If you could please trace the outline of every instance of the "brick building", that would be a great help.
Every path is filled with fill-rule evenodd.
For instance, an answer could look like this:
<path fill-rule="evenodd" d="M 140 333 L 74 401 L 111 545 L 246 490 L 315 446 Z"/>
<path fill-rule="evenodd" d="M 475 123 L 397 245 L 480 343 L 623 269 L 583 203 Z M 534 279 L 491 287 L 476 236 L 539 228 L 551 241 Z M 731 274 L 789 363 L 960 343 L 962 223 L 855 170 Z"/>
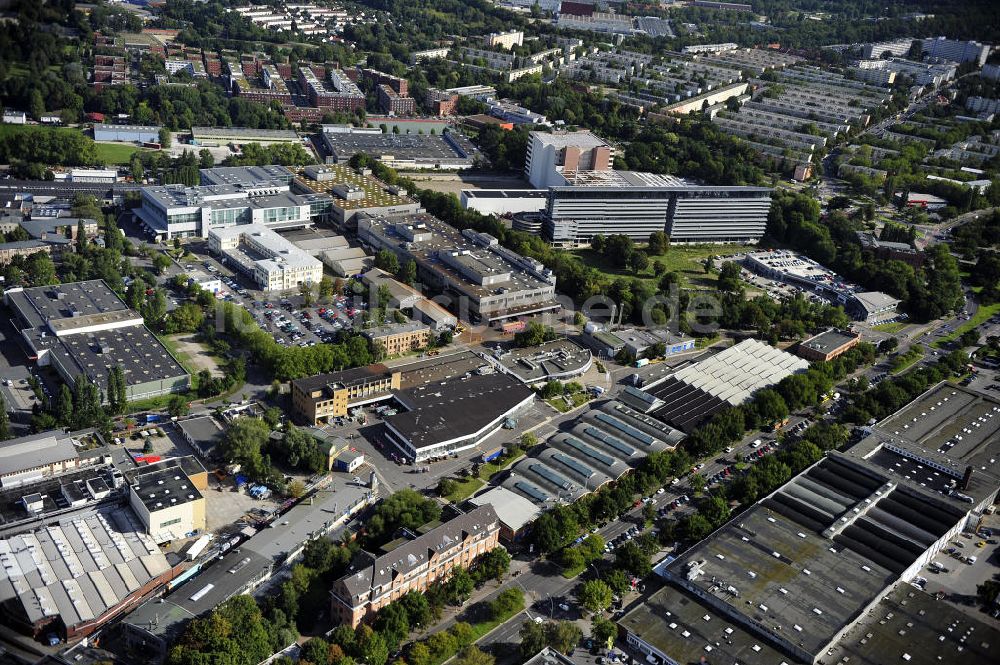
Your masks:
<path fill-rule="evenodd" d="M 456 568 L 470 568 L 478 557 L 499 546 L 500 522 L 491 504 L 479 507 L 402 544 L 385 554 L 379 556 L 361 551 L 353 563 L 351 573 L 336 581 L 331 589 L 331 615 L 337 623 L 355 628 L 386 605 L 412 591 L 422 593 L 434 582 L 447 580 Z"/>

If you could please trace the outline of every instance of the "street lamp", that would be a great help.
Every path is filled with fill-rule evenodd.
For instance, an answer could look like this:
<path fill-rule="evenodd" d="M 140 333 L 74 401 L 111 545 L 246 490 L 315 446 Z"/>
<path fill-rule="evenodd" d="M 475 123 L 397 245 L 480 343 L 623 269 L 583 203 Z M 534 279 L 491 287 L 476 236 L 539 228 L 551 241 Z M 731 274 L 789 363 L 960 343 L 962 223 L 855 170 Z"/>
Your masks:
<path fill-rule="evenodd" d="M 546 595 L 550 602 L 550 620 L 552 620 L 554 611 L 553 608 L 553 600 L 550 593 L 546 592 L 548 593 Z"/>

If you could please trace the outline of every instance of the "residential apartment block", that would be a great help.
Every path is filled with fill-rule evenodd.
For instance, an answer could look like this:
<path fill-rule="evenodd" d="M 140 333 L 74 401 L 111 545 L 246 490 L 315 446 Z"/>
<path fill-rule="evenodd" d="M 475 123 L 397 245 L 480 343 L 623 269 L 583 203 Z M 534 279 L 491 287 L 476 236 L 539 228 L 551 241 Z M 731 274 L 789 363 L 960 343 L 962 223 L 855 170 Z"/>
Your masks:
<path fill-rule="evenodd" d="M 337 623 L 355 628 L 386 605 L 410 592 L 422 593 L 433 583 L 446 581 L 457 568 L 470 568 L 477 558 L 499 545 L 499 520 L 492 505 L 483 505 L 419 536 L 380 556 L 364 552 L 360 552 L 351 569 L 355 571 L 334 582 L 331 592 L 331 615 Z"/>

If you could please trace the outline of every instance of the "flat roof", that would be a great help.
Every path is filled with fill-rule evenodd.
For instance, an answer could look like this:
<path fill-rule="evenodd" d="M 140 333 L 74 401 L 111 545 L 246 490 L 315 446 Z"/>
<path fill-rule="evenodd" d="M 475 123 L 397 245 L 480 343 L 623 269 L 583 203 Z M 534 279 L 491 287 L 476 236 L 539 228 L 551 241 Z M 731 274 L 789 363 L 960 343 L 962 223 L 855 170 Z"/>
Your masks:
<path fill-rule="evenodd" d="M 370 176 L 359 174 L 346 165 L 331 164 L 314 167 L 315 172 L 327 180 L 314 180 L 301 169 L 295 179 L 295 184 L 310 191 L 331 195 L 335 207 L 347 210 L 355 210 L 367 208 L 389 208 L 407 205 L 417 205 L 414 200 L 405 196 L 392 194 L 382 182 Z M 333 190 L 342 186 L 361 189 L 361 198 L 344 199 Z"/>
<path fill-rule="evenodd" d="M 127 385 L 131 386 L 187 376 L 187 372 L 173 357 L 167 349 L 145 325 L 136 325 L 106 331 L 68 335 L 59 338 L 59 345 L 52 348 L 50 352 L 59 356 L 74 375 L 84 374 L 106 392 L 108 371 L 115 366 L 121 366 L 124 372 Z"/>
<path fill-rule="evenodd" d="M 307 394 L 319 390 L 330 390 L 341 387 L 366 383 L 375 380 L 382 380 L 391 376 L 390 370 L 384 365 L 379 363 L 345 370 L 338 372 L 325 373 L 292 380 L 291 384 L 294 388 Z M 318 400 L 329 399 L 325 395 L 316 399 Z"/>
<path fill-rule="evenodd" d="M 531 522 L 541 513 L 541 509 L 529 500 L 501 486 L 497 486 L 468 500 L 475 506 L 492 505 L 497 514 L 500 521 L 515 533 Z"/>
<path fill-rule="evenodd" d="M 8 298 L 15 306 L 17 310 L 31 327 L 41 327 L 51 320 L 91 314 L 99 314 L 127 309 L 125 302 L 101 279 L 46 286 L 33 287 L 7 293 Z"/>
<path fill-rule="evenodd" d="M 470 436 L 532 397 L 534 393 L 516 379 L 503 374 L 453 378 L 436 384 L 430 384 L 397 393 L 398 398 L 409 410 L 387 418 L 384 423 L 418 450 L 450 440 Z"/>
<path fill-rule="evenodd" d="M 189 437 L 205 449 L 213 448 L 223 437 L 224 431 L 221 425 L 211 416 L 200 416 L 183 420 L 177 423 L 181 430 Z"/>
<path fill-rule="evenodd" d="M 132 489 L 137 497 L 150 513 L 168 509 L 173 506 L 192 502 L 202 498 L 201 494 L 178 463 L 151 471 L 139 470 L 134 477 Z"/>
<path fill-rule="evenodd" d="M 221 240 L 237 240 L 239 244 L 236 248 L 221 250 L 224 254 L 232 256 L 233 260 L 241 262 L 248 261 L 263 268 L 267 271 L 288 267 L 299 268 L 321 268 L 321 262 L 313 256 L 280 235 L 265 224 L 239 224 L 229 227 L 214 228 L 209 231 L 210 237 L 214 236 Z M 243 248 L 248 241 L 255 243 L 260 249 Z"/>
<path fill-rule="evenodd" d="M 525 383 L 532 383 L 551 377 L 558 377 L 585 371 L 592 361 L 592 355 L 590 351 L 573 343 L 567 339 L 558 339 L 536 347 L 524 348 L 513 348 L 499 356 L 498 360 L 507 371 Z"/>
<path fill-rule="evenodd" d="M 233 137 L 246 139 L 259 138 L 270 140 L 299 141 L 296 131 L 291 130 L 271 129 L 259 129 L 240 127 L 224 127 L 220 128 L 208 127 L 191 127 L 192 137 L 196 140 L 200 137 L 224 138 Z"/>
<path fill-rule="evenodd" d="M 430 331 L 427 325 L 417 321 L 406 321 L 408 322 L 386 324 L 381 326 L 365 329 L 361 331 L 364 336 L 374 340 L 399 334 L 412 333 L 424 331 Z"/>
<path fill-rule="evenodd" d="M 548 132 L 534 131 L 530 132 L 531 137 L 538 140 L 543 146 L 550 146 L 558 148 L 575 147 L 583 149 L 589 149 L 602 146 L 611 147 L 608 142 L 587 130 L 580 130 L 571 132 L 567 131 L 557 132 Z"/>
<path fill-rule="evenodd" d="M 357 153 L 368 153 L 378 158 L 390 156 L 398 160 L 435 161 L 472 163 L 472 149 L 459 149 L 442 134 L 342 133 L 323 132 L 322 138 L 327 147 L 337 160 L 346 159 Z M 464 137 L 450 129 L 451 139 L 460 141 Z"/>
<path fill-rule="evenodd" d="M 259 166 L 216 167 L 200 170 L 202 185 L 235 184 L 253 185 L 276 181 L 289 182 L 293 177 L 293 172 L 284 166 L 278 165 Z"/>
<path fill-rule="evenodd" d="M 833 663 L 848 662 L 863 665 L 881 665 L 904 662 L 925 663 L 961 663 L 965 665 L 991 665 L 996 662 L 1000 635 L 996 622 L 983 619 L 955 607 L 907 584 L 902 584 L 869 612 L 870 620 L 853 628 L 835 646 L 828 662 Z"/>
<path fill-rule="evenodd" d="M 744 629 L 741 625 L 718 613 L 696 599 L 668 586 L 657 591 L 618 620 L 618 625 L 673 661 L 680 663 L 698 663 L 703 656 L 711 663 L 764 663 L 776 665 L 803 662 L 788 656 L 772 647 L 769 643 Z"/>
<path fill-rule="evenodd" d="M 847 333 L 831 328 L 801 342 L 800 346 L 804 347 L 817 352 L 825 354 L 838 350 L 846 345 L 851 344 L 859 340 L 860 336 L 855 334 Z"/>

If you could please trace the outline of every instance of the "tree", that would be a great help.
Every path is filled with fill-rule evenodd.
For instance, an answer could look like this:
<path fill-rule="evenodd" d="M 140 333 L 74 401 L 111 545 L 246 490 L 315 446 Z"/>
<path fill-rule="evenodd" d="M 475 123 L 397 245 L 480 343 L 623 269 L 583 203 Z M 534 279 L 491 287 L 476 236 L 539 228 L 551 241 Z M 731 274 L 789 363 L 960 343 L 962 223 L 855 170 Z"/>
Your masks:
<path fill-rule="evenodd" d="M 566 547 L 561 551 L 559 556 L 561 565 L 568 571 L 576 571 L 582 569 L 586 564 L 583 554 L 579 548 L 575 547 Z"/>
<path fill-rule="evenodd" d="M 406 259 L 400 266 L 397 275 L 397 279 L 401 282 L 412 286 L 416 282 L 417 276 L 417 269 L 415 261 L 411 259 Z"/>
<path fill-rule="evenodd" d="M 669 248 L 669 237 L 664 231 L 656 231 L 650 234 L 648 245 L 649 254 L 654 255 L 660 255 L 666 253 Z"/>
<path fill-rule="evenodd" d="M 574 622 L 568 621 L 560 621 L 553 623 L 549 623 L 546 627 L 547 641 L 549 646 L 567 655 L 571 654 L 582 638 L 582 631 Z"/>
<path fill-rule="evenodd" d="M 407 657 L 407 662 L 411 665 L 430 665 L 432 661 L 431 653 L 428 647 L 422 642 L 415 642 L 410 648 Z"/>
<path fill-rule="evenodd" d="M 431 619 L 431 612 L 429 604 L 424 594 L 411 591 L 397 601 L 406 611 L 409 623 L 411 627 L 421 627 L 428 623 Z"/>
<path fill-rule="evenodd" d="M 399 261 L 396 255 L 391 250 L 383 249 L 377 252 L 375 257 L 374 264 L 376 267 L 392 274 L 396 274 L 399 270 Z"/>
<path fill-rule="evenodd" d="M 171 147 L 172 139 L 171 133 L 169 129 L 164 127 L 159 130 L 159 134 L 158 138 L 162 148 L 167 148 Z"/>
<path fill-rule="evenodd" d="M 474 645 L 470 645 L 465 647 L 461 650 L 453 661 L 454 665 L 494 665 L 495 660 L 494 657 L 482 651 Z"/>
<path fill-rule="evenodd" d="M 360 640 L 359 649 L 360 654 L 367 665 L 384 665 L 388 661 L 389 651 L 385 638 L 381 634 L 374 632 L 370 632 Z"/>
<path fill-rule="evenodd" d="M 490 604 L 490 612 L 493 619 L 499 621 L 504 620 L 523 609 L 524 605 L 524 593 L 520 588 L 512 587 L 501 592 Z"/>
<path fill-rule="evenodd" d="M 461 605 L 468 599 L 475 587 L 474 581 L 466 569 L 460 567 L 455 569 L 451 577 L 446 584 L 448 594 L 454 603 Z"/>
<path fill-rule="evenodd" d="M 592 622 L 591 629 L 591 636 L 594 640 L 596 644 L 605 646 L 610 649 L 617 635 L 617 625 L 612 621 L 600 616 L 595 616 Z"/>
<path fill-rule="evenodd" d="M 440 497 L 445 498 L 457 491 L 459 487 L 458 481 L 450 478 L 443 478 L 438 482 L 437 492 Z"/>
<path fill-rule="evenodd" d="M 532 535 L 535 543 L 543 554 L 549 554 L 557 550 L 562 545 L 563 541 L 562 533 L 559 525 L 550 512 L 548 513 L 543 513 L 536 521 L 532 530 Z"/>
<path fill-rule="evenodd" d="M 309 282 L 301 282 L 297 288 L 302 299 L 302 305 L 305 307 L 310 307 L 314 304 L 315 293 L 313 284 Z"/>
<path fill-rule="evenodd" d="M 332 279 L 328 276 L 323 276 L 319 282 L 318 291 L 318 297 L 320 302 L 327 303 L 329 302 L 334 294 L 334 284 Z"/>
<path fill-rule="evenodd" d="M 627 572 L 639 577 L 644 576 L 649 573 L 651 569 L 649 556 L 642 552 L 639 546 L 633 541 L 628 541 L 615 549 L 615 566 Z"/>
<path fill-rule="evenodd" d="M 482 579 L 491 579 L 499 581 L 506 575 L 509 570 L 511 559 L 510 555 L 504 547 L 496 547 L 480 557 L 477 564 L 477 572 L 481 575 Z"/>
<path fill-rule="evenodd" d="M 64 382 L 60 387 L 60 392 L 55 404 L 55 416 L 58 422 L 61 426 L 68 427 L 73 421 L 73 397 L 69 387 Z"/>
<path fill-rule="evenodd" d="M 300 659 L 316 665 L 328 665 L 329 659 L 330 646 L 323 638 L 314 637 L 301 646 Z"/>
<path fill-rule="evenodd" d="M 591 612 L 596 613 L 602 612 L 611 606 L 612 598 L 612 591 L 606 583 L 598 579 L 586 581 L 577 588 L 577 597 L 581 605 Z"/>
<path fill-rule="evenodd" d="M 383 638 L 390 651 L 395 651 L 408 634 L 410 629 L 407 612 L 401 604 L 395 603 L 390 603 L 379 611 L 372 626 Z"/>
<path fill-rule="evenodd" d="M 519 647 L 522 658 L 527 659 L 537 654 L 548 645 L 548 638 L 545 626 L 529 620 L 523 623 L 519 631 L 520 643 Z"/>
<path fill-rule="evenodd" d="M 715 269 L 715 263 L 713 257 L 708 257 L 705 261 L 704 265 L 704 269 L 707 274 L 713 273 Z"/>
<path fill-rule="evenodd" d="M 169 414 L 173 417 L 179 417 L 184 415 L 189 411 L 187 400 L 181 395 L 174 394 L 169 400 L 167 409 Z"/>
<path fill-rule="evenodd" d="M 628 592 L 632 586 L 628 576 L 623 570 L 616 568 L 603 577 L 604 581 L 612 590 L 616 594 L 620 596 Z"/>
<path fill-rule="evenodd" d="M 165 255 L 161 253 L 156 253 L 152 259 L 152 264 L 156 273 L 162 275 L 171 264 L 171 260 Z"/>
<path fill-rule="evenodd" d="M 0 440 L 5 440 L 11 438 L 9 415 L 7 409 L 7 405 L 4 396 L 0 393 Z"/>

